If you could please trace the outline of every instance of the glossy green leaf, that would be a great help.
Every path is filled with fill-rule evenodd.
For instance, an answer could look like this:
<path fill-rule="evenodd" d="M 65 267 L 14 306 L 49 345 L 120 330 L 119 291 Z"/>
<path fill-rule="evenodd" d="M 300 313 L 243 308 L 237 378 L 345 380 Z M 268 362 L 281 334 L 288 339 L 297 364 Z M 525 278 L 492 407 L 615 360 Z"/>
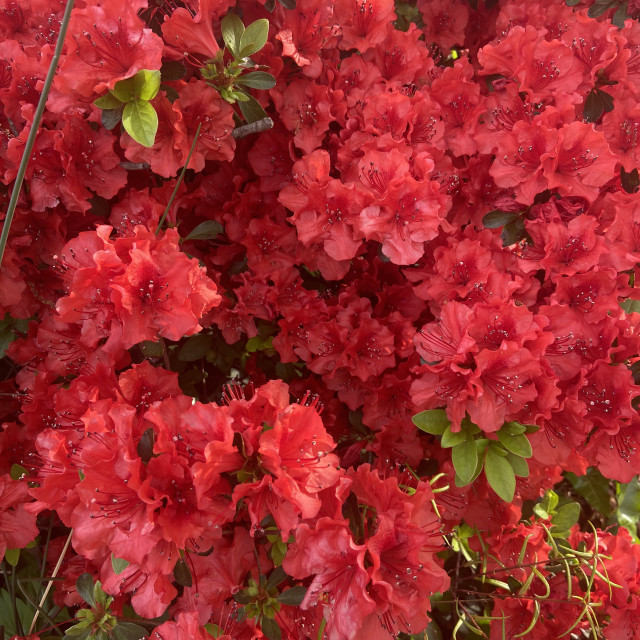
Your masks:
<path fill-rule="evenodd" d="M 628 193 L 635 193 L 640 185 L 640 175 L 637 167 L 632 170 L 633 171 L 628 172 L 621 166 L 621 183 L 624 189 Z"/>
<path fill-rule="evenodd" d="M 133 78 L 130 78 L 116 82 L 114 88 L 110 90 L 110 93 L 116 97 L 120 102 L 127 103 L 135 98 L 135 94 L 133 84 Z"/>
<path fill-rule="evenodd" d="M 116 575 L 120 575 L 127 567 L 129 565 L 129 561 L 125 560 L 121 558 L 116 558 L 112 552 L 111 557 L 111 562 L 113 570 Z"/>
<path fill-rule="evenodd" d="M 111 637 L 114 640 L 142 640 L 149 636 L 149 632 L 144 628 L 134 623 L 119 621 L 111 633 Z"/>
<path fill-rule="evenodd" d="M 265 90 L 269 89 L 275 86 L 276 80 L 274 76 L 264 71 L 256 71 L 254 72 L 248 73 L 238 77 L 235 81 L 236 84 L 240 84 L 254 89 Z"/>
<path fill-rule="evenodd" d="M 223 232 L 223 228 L 221 224 L 214 220 L 207 220 L 197 225 L 186 237 L 185 240 L 204 240 L 215 239 L 219 234 Z"/>
<path fill-rule="evenodd" d="M 76 579 L 76 588 L 81 598 L 92 607 L 95 607 L 96 603 L 94 596 L 94 585 L 93 576 L 89 573 L 83 573 Z"/>
<path fill-rule="evenodd" d="M 256 21 L 246 27 L 240 39 L 239 49 L 239 57 L 245 58 L 261 50 L 265 45 L 267 41 L 269 29 L 269 21 L 263 18 Z"/>
<path fill-rule="evenodd" d="M 505 433 L 512 435 L 517 435 L 525 433 L 527 430 L 527 426 L 515 421 L 506 422 L 500 430 Z"/>
<path fill-rule="evenodd" d="M 571 484 L 576 493 L 587 501 L 593 510 L 599 512 L 605 517 L 609 517 L 613 512 L 613 507 L 611 497 L 611 485 L 609 480 L 603 476 L 596 467 L 589 467 L 585 475 L 581 476 L 577 476 L 570 472 L 565 472 L 565 477 Z"/>
<path fill-rule="evenodd" d="M 145 430 L 141 436 L 137 446 L 137 453 L 144 464 L 148 463 L 153 456 L 153 450 L 155 437 L 154 428 L 150 427 Z"/>
<path fill-rule="evenodd" d="M 139 100 L 146 101 L 150 101 L 157 95 L 161 81 L 161 70 L 150 70 L 144 69 L 139 71 L 133 79 L 133 88 L 135 97 Z"/>
<path fill-rule="evenodd" d="M 262 616 L 261 618 L 260 627 L 263 634 L 269 640 L 281 640 L 282 636 L 281 630 L 277 622 L 273 619 Z"/>
<path fill-rule="evenodd" d="M 464 431 L 452 432 L 450 424 L 446 428 L 442 436 L 441 445 L 443 448 L 447 448 L 454 447 L 463 443 L 467 438 L 467 433 Z"/>
<path fill-rule="evenodd" d="M 472 481 L 478 464 L 478 454 L 474 439 L 468 436 L 463 442 L 457 445 L 452 448 L 452 462 L 455 470 L 461 481 L 466 484 Z"/>
<path fill-rule="evenodd" d="M 506 458 L 513 470 L 515 475 L 519 477 L 528 477 L 530 472 L 527 460 L 519 456 L 509 452 Z"/>
<path fill-rule="evenodd" d="M 521 241 L 527 236 L 523 219 L 518 217 L 505 225 L 502 230 L 501 234 L 501 238 L 503 242 L 503 247 L 508 247 Z"/>
<path fill-rule="evenodd" d="M 238 105 L 243 116 L 248 124 L 259 121 L 268 117 L 264 110 L 255 98 L 247 95 L 247 101 L 238 101 Z"/>
<path fill-rule="evenodd" d="M 508 451 L 524 458 L 528 458 L 532 456 L 532 447 L 526 435 L 522 434 L 517 434 L 513 435 L 505 432 L 501 429 L 497 434 L 498 439 L 500 442 Z"/>
<path fill-rule="evenodd" d="M 466 486 L 475 481 L 482 471 L 484 464 L 484 452 L 489 441 L 486 439 L 476 439 L 474 442 L 477 453 L 477 463 L 472 477 L 466 482 L 456 473 L 454 481 L 455 482 L 455 486 L 460 487 Z"/>
<path fill-rule="evenodd" d="M 187 587 L 191 587 L 193 583 L 192 575 L 190 570 L 185 560 L 181 558 L 181 559 L 177 561 L 173 571 L 174 578 L 177 584 Z"/>
<path fill-rule="evenodd" d="M 505 502 L 511 502 L 514 496 L 516 483 L 514 471 L 508 460 L 497 453 L 494 446 L 489 446 L 486 452 L 484 468 L 485 475 L 488 483 L 498 496 Z"/>
<path fill-rule="evenodd" d="M 492 210 L 483 217 L 482 222 L 485 227 L 490 229 L 499 228 L 516 220 L 519 216 L 519 214 L 515 212 L 509 212 L 498 210 Z"/>
<path fill-rule="evenodd" d="M 204 358 L 212 347 L 213 337 L 209 334 L 197 334 L 188 338 L 182 346 L 178 355 L 178 359 L 183 362 L 193 362 Z"/>
<path fill-rule="evenodd" d="M 10 475 L 11 479 L 15 480 L 19 480 L 28 475 L 27 470 L 22 466 L 16 463 L 14 463 L 11 467 L 10 471 Z"/>
<path fill-rule="evenodd" d="M 640 485 L 637 477 L 627 484 L 617 483 L 617 495 L 618 507 L 616 511 L 616 516 L 618 523 L 629 531 L 636 542 L 639 542 L 638 535 L 638 523 L 640 520 Z"/>
<path fill-rule="evenodd" d="M 113 109 L 103 109 L 101 113 L 101 122 L 103 126 L 106 130 L 112 130 L 121 122 L 125 104 L 121 103 L 119 108 Z"/>
<path fill-rule="evenodd" d="M 266 589 L 269 590 L 278 586 L 288 577 L 286 573 L 282 567 L 277 567 L 270 573 L 268 579 L 266 583 Z"/>
<path fill-rule="evenodd" d="M 565 533 L 569 531 L 571 527 L 577 523 L 580 515 L 580 505 L 576 502 L 570 502 L 559 508 L 556 514 L 552 517 L 551 521 L 558 533 Z M 554 533 L 552 529 L 552 534 Z"/>
<path fill-rule="evenodd" d="M 240 46 L 240 42 L 245 30 L 243 22 L 235 13 L 227 13 L 221 22 L 222 36 L 226 46 L 235 58 L 239 58 Z"/>
<path fill-rule="evenodd" d="M 290 606 L 299 606 L 303 601 L 307 591 L 307 588 L 302 586 L 295 586 L 284 591 L 277 596 L 277 600 L 282 604 Z"/>
<path fill-rule="evenodd" d="M 423 431 L 433 435 L 442 435 L 449 426 L 450 428 L 450 422 L 444 409 L 432 409 L 424 411 L 413 416 L 412 420 L 415 426 Z"/>
<path fill-rule="evenodd" d="M 101 109 L 115 109 L 119 108 L 123 106 L 123 102 L 111 93 L 107 93 L 107 94 L 101 97 L 94 101 L 94 105 Z"/>
<path fill-rule="evenodd" d="M 158 125 L 158 117 L 154 108 L 149 102 L 137 100 L 132 100 L 125 105 L 122 117 L 122 123 L 127 133 L 137 142 L 143 146 L 148 147 L 152 147 L 155 141 Z"/>

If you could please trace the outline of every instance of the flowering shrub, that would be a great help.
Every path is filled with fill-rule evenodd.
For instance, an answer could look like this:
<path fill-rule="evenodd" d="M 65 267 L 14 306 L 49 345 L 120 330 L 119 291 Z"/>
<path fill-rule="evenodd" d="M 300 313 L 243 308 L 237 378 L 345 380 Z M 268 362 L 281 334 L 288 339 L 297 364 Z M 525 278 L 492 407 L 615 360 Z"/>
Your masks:
<path fill-rule="evenodd" d="M 631 1 L 393 0 L 202 0 L 198 2 L 79 0 L 74 7 L 35 0 L 11 0 L 0 11 L 0 196 L 5 214 L 0 250 L 0 555 L 4 582 L 0 594 L 0 633 L 4 637 L 138 640 L 219 639 L 384 640 L 388 638 L 636 638 L 640 616 L 640 486 L 640 296 L 635 280 L 640 260 L 640 4 Z"/>

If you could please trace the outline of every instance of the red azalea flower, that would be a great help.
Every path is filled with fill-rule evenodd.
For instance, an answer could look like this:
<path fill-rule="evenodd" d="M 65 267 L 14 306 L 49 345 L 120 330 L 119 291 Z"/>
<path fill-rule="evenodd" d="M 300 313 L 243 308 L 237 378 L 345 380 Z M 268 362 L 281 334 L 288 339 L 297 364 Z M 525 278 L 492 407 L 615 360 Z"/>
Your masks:
<path fill-rule="evenodd" d="M 339 42 L 339 48 L 345 51 L 355 49 L 362 54 L 376 45 L 380 45 L 384 40 L 386 33 L 386 26 L 395 19 L 394 5 L 392 0 L 338 0 L 334 5 L 334 14 L 342 28 L 342 37 Z"/>
<path fill-rule="evenodd" d="M 335 45 L 336 38 L 340 33 L 340 28 L 333 18 L 333 5 L 319 0 L 303 0 L 292 10 L 285 12 L 284 20 L 281 28 L 275 37 L 282 42 L 282 55 L 291 57 L 302 70 L 303 75 L 312 78 L 317 78 L 321 75 L 323 67 L 323 61 L 320 54 L 323 49 L 328 49 Z"/>
<path fill-rule="evenodd" d="M 318 603 L 323 604 L 327 623 L 326 632 L 329 640 L 353 640 L 366 616 L 374 611 L 376 607 L 375 603 L 367 593 L 366 587 L 369 582 L 369 575 L 364 566 L 365 546 L 355 544 L 346 523 L 323 517 L 318 520 L 313 531 L 306 523 L 302 523 L 295 531 L 296 541 L 290 546 L 283 563 L 283 568 L 288 574 L 297 579 L 314 576 L 301 606 L 304 610 Z"/>
<path fill-rule="evenodd" d="M 24 508 L 29 499 L 28 486 L 25 482 L 11 480 L 9 474 L 5 474 L 0 477 L 0 558 L 4 558 L 7 549 L 14 549 L 23 548 L 29 543 L 33 541 L 38 534 L 38 529 L 35 521 L 35 517 Z"/>
<path fill-rule="evenodd" d="M 169 15 L 165 17 L 165 21 L 162 27 L 162 32 L 168 47 L 175 49 L 179 55 L 184 56 L 190 54 L 201 55 L 209 59 L 215 58 L 220 49 L 214 32 L 213 21 L 217 21 L 226 14 L 231 3 L 226 0 L 199 0 L 197 13 L 187 4 L 188 8 L 178 7 L 174 8 Z"/>
<path fill-rule="evenodd" d="M 60 72 L 56 75 L 55 86 L 63 93 L 70 93 L 85 99 L 93 99 L 113 88 L 118 81 L 133 77 L 142 69 L 160 70 L 163 41 L 149 29 L 145 28 L 143 22 L 137 15 L 137 9 L 131 2 L 119 0 L 105 0 L 100 6 L 88 5 L 73 12 L 67 39 L 69 48 L 60 65 Z"/>

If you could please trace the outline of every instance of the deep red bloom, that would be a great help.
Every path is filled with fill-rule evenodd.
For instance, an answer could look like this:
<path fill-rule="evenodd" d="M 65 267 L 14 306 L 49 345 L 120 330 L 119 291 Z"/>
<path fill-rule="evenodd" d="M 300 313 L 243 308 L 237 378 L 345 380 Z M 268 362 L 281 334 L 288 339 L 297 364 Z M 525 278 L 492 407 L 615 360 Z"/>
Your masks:
<path fill-rule="evenodd" d="M 0 476 L 0 558 L 3 558 L 7 549 L 14 549 L 23 548 L 38 535 L 38 529 L 35 520 L 35 516 L 27 512 L 25 505 L 29 499 L 28 486 L 26 482 L 12 480 L 8 473 Z"/>
<path fill-rule="evenodd" d="M 56 75 L 55 86 L 63 93 L 70 93 L 84 99 L 93 99 L 113 88 L 118 81 L 133 77 L 141 69 L 160 70 L 163 41 L 145 25 L 136 13 L 137 9 L 133 3 L 120 0 L 106 0 L 99 5 L 88 5 L 73 12 L 67 39 L 68 49 L 60 64 L 60 72 Z"/>
<path fill-rule="evenodd" d="M 283 562 L 283 567 L 288 574 L 298 579 L 314 576 L 301 605 L 303 610 L 317 603 L 323 604 L 327 623 L 326 632 L 329 640 L 354 640 L 364 618 L 375 610 L 376 605 L 366 591 L 366 586 L 369 582 L 369 575 L 364 566 L 365 554 L 365 546 L 355 544 L 346 523 L 323 517 L 318 520 L 313 530 L 306 523 L 302 523 L 295 532 L 295 542 L 291 545 Z"/>
<path fill-rule="evenodd" d="M 347 51 L 354 48 L 362 54 L 376 45 L 380 45 L 384 40 L 386 33 L 386 27 L 388 23 L 395 19 L 394 5 L 392 0 L 338 0 L 334 5 L 334 13 L 342 29 L 342 36 L 338 45 L 341 50 Z"/>

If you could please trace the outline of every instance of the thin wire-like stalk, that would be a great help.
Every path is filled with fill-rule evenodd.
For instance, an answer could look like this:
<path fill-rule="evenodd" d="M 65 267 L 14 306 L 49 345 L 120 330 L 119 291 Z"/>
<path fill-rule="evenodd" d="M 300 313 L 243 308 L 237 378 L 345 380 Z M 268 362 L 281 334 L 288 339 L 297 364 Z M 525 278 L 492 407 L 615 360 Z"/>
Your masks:
<path fill-rule="evenodd" d="M 34 628 L 39 615 L 40 610 L 44 605 L 49 592 L 53 584 L 55 578 L 62 564 L 65 555 L 71 541 L 73 530 L 71 530 L 59 557 L 50 579 L 46 587 L 38 608 L 35 613 L 29 628 L 28 634 L 31 634 Z"/>
<path fill-rule="evenodd" d="M 185 163 L 180 174 L 168 203 L 163 214 L 160 219 L 155 233 L 156 237 L 159 233 L 169 210 L 171 206 L 184 177 L 185 172 L 195 148 L 199 136 L 202 123 L 199 123 L 194 139 Z"/>
<path fill-rule="evenodd" d="M 48 96 L 57 68 L 64 42 L 68 25 L 75 0 L 68 0 L 61 23 L 55 49 L 43 87 L 41 95 L 36 109 L 31 127 L 15 180 L 8 208 L 0 237 L 0 266 L 2 262 L 12 221 L 29 160 L 33 149 Z"/>

